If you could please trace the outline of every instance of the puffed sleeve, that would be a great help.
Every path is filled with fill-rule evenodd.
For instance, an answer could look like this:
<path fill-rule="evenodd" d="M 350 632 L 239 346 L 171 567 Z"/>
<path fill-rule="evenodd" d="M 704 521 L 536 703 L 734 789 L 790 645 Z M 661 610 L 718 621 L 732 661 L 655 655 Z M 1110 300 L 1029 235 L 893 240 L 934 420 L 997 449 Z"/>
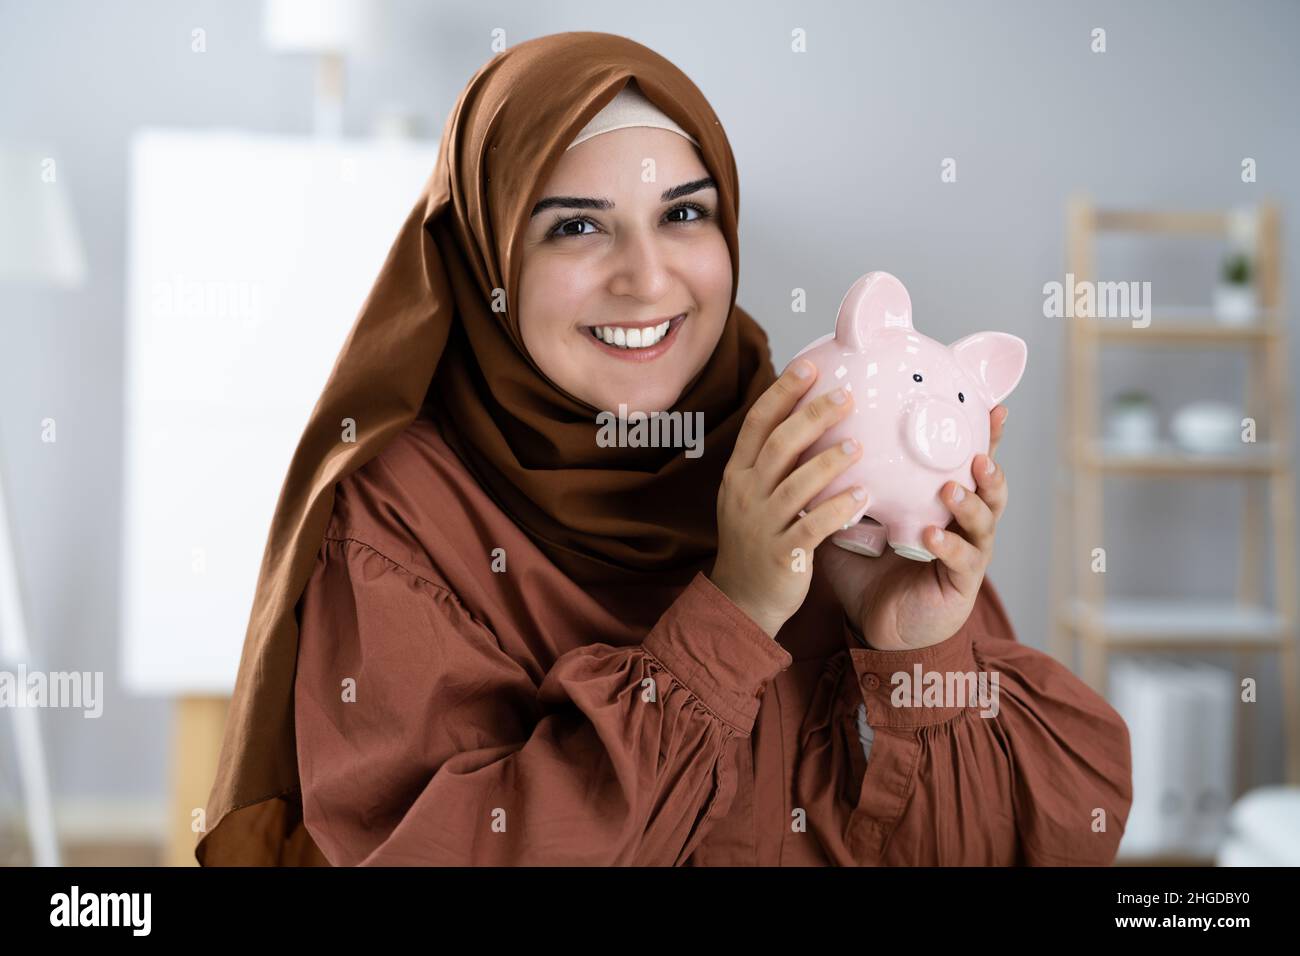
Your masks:
<path fill-rule="evenodd" d="M 539 679 L 505 651 L 492 631 L 472 616 L 443 582 L 409 571 L 359 540 L 326 539 L 300 605 L 300 641 L 294 707 L 305 826 L 334 865 L 678 865 L 688 858 L 718 817 L 726 814 L 736 791 L 737 748 L 747 745 L 765 683 L 790 664 L 791 656 L 700 572 L 635 647 L 588 643 L 557 657 Z"/>
<path fill-rule="evenodd" d="M 1115 857 L 1132 800 L 1130 744 L 1127 725 L 1107 701 L 1051 656 L 1018 643 L 997 593 L 986 579 L 967 624 L 948 640 L 914 651 L 879 651 L 864 645 L 845 623 L 847 649 L 828 658 L 800 731 L 802 748 L 796 773 L 796 794 L 808 813 L 809 828 L 832 860 L 841 865 L 1109 865 Z M 870 733 L 858 727 L 863 714 Z"/>

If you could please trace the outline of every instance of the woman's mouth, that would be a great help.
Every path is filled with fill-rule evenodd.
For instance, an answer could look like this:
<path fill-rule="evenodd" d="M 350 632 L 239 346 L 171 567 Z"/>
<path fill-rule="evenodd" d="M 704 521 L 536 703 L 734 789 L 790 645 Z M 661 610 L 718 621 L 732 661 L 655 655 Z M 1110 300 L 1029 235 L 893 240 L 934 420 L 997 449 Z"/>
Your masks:
<path fill-rule="evenodd" d="M 603 351 L 628 361 L 639 362 L 650 361 L 662 355 L 671 347 L 677 336 L 678 330 L 685 320 L 688 313 L 682 313 L 659 322 L 581 326 L 581 334 Z"/>

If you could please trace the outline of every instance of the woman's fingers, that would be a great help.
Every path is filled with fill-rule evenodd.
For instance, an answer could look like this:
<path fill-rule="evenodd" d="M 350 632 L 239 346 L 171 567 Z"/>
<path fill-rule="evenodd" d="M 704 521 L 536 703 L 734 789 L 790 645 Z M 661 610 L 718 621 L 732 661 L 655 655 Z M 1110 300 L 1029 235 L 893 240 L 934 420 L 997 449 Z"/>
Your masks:
<path fill-rule="evenodd" d="M 770 499 L 775 512 L 786 520 L 780 527 L 785 528 L 802 509 L 838 475 L 860 458 L 863 448 L 856 440 L 846 439 L 840 443 L 819 453 L 797 468 L 781 481 L 773 491 Z"/>
<path fill-rule="evenodd" d="M 976 455 L 972 463 L 972 474 L 976 481 L 978 494 L 988 506 L 996 522 L 1003 515 L 1008 499 L 1008 489 L 1005 473 L 988 455 Z"/>
<path fill-rule="evenodd" d="M 956 482 L 949 482 L 942 488 L 941 497 L 954 516 L 954 523 L 962 533 L 931 527 L 926 531 L 926 546 L 947 569 L 950 581 L 964 597 L 978 589 L 984 572 L 992 558 L 997 523 L 1006 506 L 1007 490 L 1005 475 L 989 455 L 979 454 L 972 460 L 972 474 L 976 482 L 975 492 Z"/>
<path fill-rule="evenodd" d="M 808 555 L 831 534 L 842 529 L 850 517 L 867 504 L 868 494 L 862 486 L 855 486 L 824 501 L 811 511 L 801 516 L 784 534 L 791 548 L 802 547 Z"/>
<path fill-rule="evenodd" d="M 795 406 L 817 377 L 817 368 L 809 360 L 797 359 L 756 400 L 744 419 L 728 463 L 728 467 L 752 468 L 760 451 L 775 428 L 789 416 Z M 806 378 L 800 375 L 800 371 L 806 372 Z"/>
<path fill-rule="evenodd" d="M 843 388 L 836 388 L 817 397 L 783 421 L 771 432 L 760 451 L 754 466 L 760 488 L 770 495 L 790 473 L 798 458 L 829 428 L 843 419 L 849 412 L 853 403 L 851 394 Z"/>
<path fill-rule="evenodd" d="M 990 446 L 989 455 L 993 455 L 1001 439 L 1006 421 L 1009 414 L 1009 408 L 1004 405 L 997 405 L 990 413 Z"/>
<path fill-rule="evenodd" d="M 966 534 L 967 540 L 981 550 L 993 551 L 993 536 L 997 531 L 997 517 L 984 499 L 968 488 L 964 488 L 955 481 L 950 481 L 944 487 L 944 502 L 957 520 L 957 524 Z"/>
<path fill-rule="evenodd" d="M 945 531 L 930 525 L 925 534 L 925 545 L 943 565 L 953 586 L 964 596 L 972 595 L 980 587 L 986 564 L 980 549 L 960 535 L 952 531 Z"/>
<path fill-rule="evenodd" d="M 965 488 L 957 482 L 948 482 L 942 490 L 942 499 L 953 515 L 956 523 L 967 539 L 980 550 L 991 552 L 996 528 L 996 517 L 988 505 L 979 494 Z"/>

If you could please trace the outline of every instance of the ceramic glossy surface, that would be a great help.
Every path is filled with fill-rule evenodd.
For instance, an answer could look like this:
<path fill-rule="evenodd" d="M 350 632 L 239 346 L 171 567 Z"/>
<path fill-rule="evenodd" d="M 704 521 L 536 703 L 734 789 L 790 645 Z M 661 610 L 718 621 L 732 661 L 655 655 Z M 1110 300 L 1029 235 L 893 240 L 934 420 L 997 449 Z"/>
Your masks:
<path fill-rule="evenodd" d="M 927 525 L 946 527 L 952 515 L 938 495 L 944 483 L 954 479 L 973 492 L 971 466 L 974 456 L 989 449 L 989 412 L 1016 388 L 1028 360 L 1026 342 L 1012 334 L 982 330 L 945 345 L 913 329 L 910 298 L 903 284 L 890 273 L 875 271 L 862 276 L 849 288 L 839 308 L 835 331 L 813 341 L 794 357 L 811 360 L 819 369 L 817 380 L 796 406 L 795 412 L 825 392 L 843 386 L 855 402 L 847 418 L 828 429 L 799 459 L 800 464 L 851 436 L 865 448 L 861 458 L 807 504 L 806 511 L 857 483 L 866 487 L 869 498 L 848 529 L 832 536 L 832 541 L 848 550 L 874 555 L 882 553 L 885 542 L 901 555 L 918 560 L 934 559 L 922 543 L 921 534 Z"/>

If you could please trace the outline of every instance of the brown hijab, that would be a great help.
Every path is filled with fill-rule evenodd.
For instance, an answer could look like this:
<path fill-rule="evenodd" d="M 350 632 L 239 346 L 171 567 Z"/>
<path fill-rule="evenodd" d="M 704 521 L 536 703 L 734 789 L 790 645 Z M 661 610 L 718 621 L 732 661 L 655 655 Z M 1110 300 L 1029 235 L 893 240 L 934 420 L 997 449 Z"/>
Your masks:
<path fill-rule="evenodd" d="M 332 509 L 336 483 L 372 459 L 423 411 L 441 421 L 446 438 L 483 487 L 561 569 L 581 583 L 616 586 L 646 579 L 684 583 L 710 566 L 716 546 L 716 490 L 748 408 L 775 378 L 765 333 L 735 302 L 739 272 L 737 170 L 721 123 L 692 81 L 669 61 L 628 38 L 596 32 L 569 32 L 529 40 L 495 55 L 471 77 L 445 123 L 435 169 L 392 246 L 304 429 L 279 497 L 264 555 L 197 859 L 203 865 L 328 865 L 302 824 L 292 699 L 298 637 L 296 606 L 312 571 Z M 719 222 L 729 246 L 734 274 L 730 311 L 715 352 L 672 409 L 703 413 L 705 454 L 692 459 L 672 448 L 606 448 L 596 442 L 598 409 L 558 387 L 538 368 L 523 345 L 515 308 L 523 237 L 533 207 L 567 145 L 632 77 L 649 100 L 694 137 L 719 191 Z M 494 290 L 504 290 L 505 311 L 493 311 Z"/>

